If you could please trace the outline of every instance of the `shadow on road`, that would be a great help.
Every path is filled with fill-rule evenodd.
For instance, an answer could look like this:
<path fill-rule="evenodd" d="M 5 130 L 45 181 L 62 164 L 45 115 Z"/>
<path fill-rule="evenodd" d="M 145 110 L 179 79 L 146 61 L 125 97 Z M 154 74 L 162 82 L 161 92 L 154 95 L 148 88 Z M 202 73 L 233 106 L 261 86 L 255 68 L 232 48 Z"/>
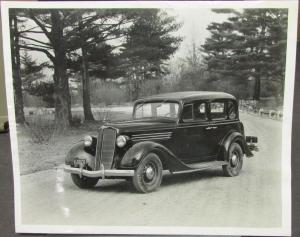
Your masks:
<path fill-rule="evenodd" d="M 169 174 L 164 176 L 162 182 L 161 186 L 177 185 L 182 184 L 195 182 L 202 181 L 209 179 L 218 177 L 223 176 L 223 174 L 222 169 L 210 169 L 208 170 L 204 170 L 190 173 L 174 174 Z"/>
<path fill-rule="evenodd" d="M 166 186 L 179 185 L 201 181 L 204 181 L 210 179 L 219 177 L 223 177 L 223 174 L 222 169 L 212 169 L 208 170 L 204 170 L 190 173 L 174 174 L 168 174 L 164 175 L 162 181 L 161 185 L 162 187 Z M 125 192 L 130 193 L 137 193 L 132 184 L 130 180 L 110 180 L 102 181 L 100 180 L 97 186 L 90 190 L 90 191 L 101 192 L 121 193 Z"/>

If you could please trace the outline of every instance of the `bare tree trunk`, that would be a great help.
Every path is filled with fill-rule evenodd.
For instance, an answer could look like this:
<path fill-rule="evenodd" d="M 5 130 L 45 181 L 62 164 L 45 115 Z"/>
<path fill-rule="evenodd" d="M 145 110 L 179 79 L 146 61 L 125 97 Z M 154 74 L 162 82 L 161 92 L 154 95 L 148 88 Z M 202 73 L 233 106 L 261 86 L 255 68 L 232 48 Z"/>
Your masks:
<path fill-rule="evenodd" d="M 54 62 L 54 80 L 55 114 L 55 121 L 58 129 L 63 129 L 67 128 L 72 124 L 71 103 L 71 98 L 69 88 L 69 81 L 66 72 L 66 51 L 65 46 L 63 42 L 63 23 L 57 10 L 53 10 L 51 13 L 52 25 L 53 26 L 52 31 L 52 42 L 54 50 L 55 57 Z"/>
<path fill-rule="evenodd" d="M 11 50 L 12 64 L 13 82 L 14 92 L 15 108 L 16 122 L 22 124 L 25 122 L 24 109 L 23 99 L 22 88 L 22 82 L 20 68 L 20 56 L 19 39 L 18 24 L 16 15 L 10 15 L 10 24 Z"/>
<path fill-rule="evenodd" d="M 82 49 L 82 80 L 83 98 L 83 107 L 85 120 L 91 121 L 95 120 L 94 119 L 91 108 L 90 95 L 90 82 L 88 70 L 87 54 L 87 50 L 85 46 L 82 46 L 81 51 Z"/>
<path fill-rule="evenodd" d="M 68 79 L 66 75 L 65 70 L 62 65 L 60 65 L 56 63 L 54 67 L 54 88 L 55 110 L 55 120 L 56 124 L 59 129 L 63 129 L 67 128 L 71 125 L 72 121 L 71 110 L 71 104 Z"/>

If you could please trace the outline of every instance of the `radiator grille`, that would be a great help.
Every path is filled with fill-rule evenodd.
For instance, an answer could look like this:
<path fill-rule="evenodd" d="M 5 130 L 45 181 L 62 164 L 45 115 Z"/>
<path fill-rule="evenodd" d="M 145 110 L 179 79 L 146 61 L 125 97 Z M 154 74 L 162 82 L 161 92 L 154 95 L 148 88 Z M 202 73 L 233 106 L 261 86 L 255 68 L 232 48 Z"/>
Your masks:
<path fill-rule="evenodd" d="M 112 167 L 114 155 L 115 147 L 116 134 L 116 130 L 111 128 L 105 128 L 100 131 L 100 132 L 98 137 L 96 159 L 98 161 L 96 167 L 98 170 L 102 163 L 105 169 L 111 169 Z"/>

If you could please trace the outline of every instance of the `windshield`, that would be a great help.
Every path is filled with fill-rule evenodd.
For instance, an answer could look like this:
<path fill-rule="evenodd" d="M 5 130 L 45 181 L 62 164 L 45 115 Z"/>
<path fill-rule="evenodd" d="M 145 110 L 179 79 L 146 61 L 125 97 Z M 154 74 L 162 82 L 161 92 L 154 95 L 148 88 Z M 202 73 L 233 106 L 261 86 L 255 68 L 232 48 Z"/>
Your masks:
<path fill-rule="evenodd" d="M 134 115 L 133 113 L 134 119 L 155 118 L 177 119 L 178 117 L 179 104 L 175 102 L 144 102 L 146 103 L 141 103 L 136 105 L 135 108 Z"/>

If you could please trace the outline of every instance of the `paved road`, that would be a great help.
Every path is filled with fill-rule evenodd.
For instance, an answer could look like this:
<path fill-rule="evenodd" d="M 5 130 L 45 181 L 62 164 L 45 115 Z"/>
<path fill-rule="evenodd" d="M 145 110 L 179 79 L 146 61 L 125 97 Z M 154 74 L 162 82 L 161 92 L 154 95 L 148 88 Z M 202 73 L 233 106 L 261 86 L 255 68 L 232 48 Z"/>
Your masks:
<path fill-rule="evenodd" d="M 260 151 L 256 153 L 254 158 L 245 159 L 243 170 L 239 176 L 233 178 L 223 177 L 221 169 L 216 169 L 180 175 L 167 175 L 163 177 L 162 185 L 158 191 L 148 194 L 136 194 L 130 183 L 120 180 L 114 180 L 100 181 L 93 190 L 81 190 L 74 186 L 69 176 L 63 172 L 61 168 L 21 176 L 22 199 L 22 219 L 24 224 L 89 225 L 98 225 L 173 226 L 263 227 L 278 227 L 281 222 L 281 190 L 280 185 L 281 177 L 281 122 L 267 119 L 263 119 L 245 114 L 240 116 L 244 122 L 246 133 L 258 136 Z"/>

